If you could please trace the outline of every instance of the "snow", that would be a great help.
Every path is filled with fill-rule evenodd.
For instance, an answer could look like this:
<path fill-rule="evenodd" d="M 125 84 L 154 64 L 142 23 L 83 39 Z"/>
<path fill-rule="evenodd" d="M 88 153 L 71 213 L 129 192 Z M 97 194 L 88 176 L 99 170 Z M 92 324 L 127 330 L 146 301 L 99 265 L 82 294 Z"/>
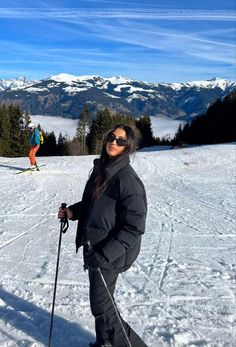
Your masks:
<path fill-rule="evenodd" d="M 102 93 L 112 98 L 118 98 L 118 99 L 121 97 L 113 95 L 105 92 Z"/>
<path fill-rule="evenodd" d="M 146 92 L 154 93 L 154 90 L 141 88 L 140 87 L 136 87 L 130 86 L 130 90 L 127 92 L 132 93 L 137 91 Z"/>
<path fill-rule="evenodd" d="M 122 76 L 113 76 L 115 77 L 105 78 L 113 84 L 124 84 L 129 83 L 133 81 L 135 81 Z"/>
<path fill-rule="evenodd" d="M 54 131 L 57 140 L 60 133 L 68 138 L 72 140 L 75 135 L 78 122 L 78 120 L 67 118 L 50 116 L 38 115 L 30 115 L 31 121 L 37 125 L 40 124 L 42 129 L 45 131 L 50 132 Z"/>
<path fill-rule="evenodd" d="M 147 100 L 149 98 L 147 97 L 137 93 L 134 93 L 128 97 L 127 100 L 128 102 L 132 102 L 134 98 L 135 99 L 139 99 L 143 101 Z"/>
<path fill-rule="evenodd" d="M 6 89 L 20 89 L 25 87 L 29 85 L 37 83 L 39 81 L 33 80 L 29 80 L 26 78 L 22 76 L 19 77 L 15 79 L 0 79 L 0 91 L 2 91 Z"/>
<path fill-rule="evenodd" d="M 53 80 L 57 82 L 62 82 L 70 84 L 75 82 L 78 78 L 77 76 L 65 73 L 60 73 L 60 74 L 52 76 L 48 79 Z"/>
<path fill-rule="evenodd" d="M 132 86 L 125 84 L 121 84 L 119 85 L 118 83 L 116 88 L 114 88 L 114 91 L 120 92 L 123 91 L 121 90 L 125 88 L 129 88 Z"/>
<path fill-rule="evenodd" d="M 64 88 L 63 88 L 65 92 L 67 92 L 69 94 L 75 94 L 79 92 L 86 91 L 91 88 L 89 87 L 66 87 Z"/>
<path fill-rule="evenodd" d="M 226 80 L 218 78 L 214 78 L 209 80 L 203 81 L 196 81 L 188 82 L 187 85 L 190 86 L 202 88 L 213 88 L 217 87 L 223 90 L 227 89 L 228 83 Z M 236 86 L 236 83 L 234 83 L 234 86 Z"/>
<path fill-rule="evenodd" d="M 118 85 L 116 86 L 118 87 L 114 88 L 114 92 L 115 91 L 121 92 L 122 90 L 120 89 L 129 88 L 128 93 L 133 93 L 137 91 L 140 92 L 140 91 L 143 92 L 147 92 L 154 93 L 155 91 L 151 89 L 146 89 L 138 87 L 134 87 L 134 86 L 128 84 L 124 84 L 124 83 L 123 79 L 121 82 L 122 84 L 115 83 Z M 127 81 L 125 82 L 129 82 L 131 81 Z"/>
<path fill-rule="evenodd" d="M 235 316 L 235 161 L 236 148 L 234 143 L 172 150 L 158 151 L 157 147 L 136 153 L 130 162 L 142 179 L 146 187 L 148 202 L 148 211 L 146 229 L 139 257 L 130 270 L 119 277 L 115 294 L 117 305 L 122 315 L 141 336 L 149 347 L 184 347 L 189 346 L 222 347 L 235 346 L 234 324 Z M 0 219 L 1 224 L 0 239 L 0 266 L 1 272 L 0 301 L 0 347 L 38 347 L 47 346 L 60 225 L 57 218 L 57 210 L 62 202 L 73 203 L 80 199 L 95 156 L 73 157 L 39 157 L 39 163 L 47 165 L 39 172 L 16 174 L 23 167 L 28 166 L 28 158 L 0 158 L 0 188 L 1 192 Z M 74 240 L 76 229 L 76 222 L 70 222 L 69 230 L 63 234 L 52 340 L 52 347 L 86 347 L 88 342 L 94 340 L 94 325 L 89 306 L 87 273 L 83 271 L 82 250 L 75 254 Z"/>
<path fill-rule="evenodd" d="M 81 76 L 77 76 L 65 73 L 60 73 L 60 74 L 52 76 L 48 79 L 53 80 L 59 82 L 63 82 L 68 84 L 72 84 L 76 82 L 85 82 L 88 80 L 90 80 L 96 78 L 100 78 L 99 76 L 95 75 Z"/>
<path fill-rule="evenodd" d="M 176 82 L 174 83 L 172 83 L 171 82 L 170 87 L 176 91 L 177 91 L 181 90 L 184 86 L 184 83 L 180 83 Z"/>
<path fill-rule="evenodd" d="M 30 87 L 26 87 L 25 89 L 29 92 L 35 93 L 45 91 L 45 92 L 49 92 L 48 88 L 44 88 Z"/>
<path fill-rule="evenodd" d="M 225 91 L 228 86 L 229 86 L 229 82 L 227 80 L 219 78 L 214 78 L 212 79 L 200 81 L 194 81 L 183 83 L 175 83 L 169 84 L 170 87 L 177 91 L 178 91 L 185 87 L 190 88 L 188 87 L 205 88 L 215 88 L 217 87 Z M 231 80 L 231 85 L 232 87 L 236 87 L 236 82 L 232 81 Z"/>

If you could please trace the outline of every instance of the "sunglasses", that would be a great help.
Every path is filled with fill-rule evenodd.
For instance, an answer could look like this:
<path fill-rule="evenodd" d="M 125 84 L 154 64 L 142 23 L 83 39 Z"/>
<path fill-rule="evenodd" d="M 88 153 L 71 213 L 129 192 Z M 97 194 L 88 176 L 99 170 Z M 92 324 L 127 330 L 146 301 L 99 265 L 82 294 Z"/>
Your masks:
<path fill-rule="evenodd" d="M 109 133 L 107 136 L 107 142 L 111 143 L 115 141 L 116 141 L 117 146 L 121 147 L 126 146 L 127 142 L 127 140 L 123 139 L 124 138 L 116 137 L 113 133 Z"/>

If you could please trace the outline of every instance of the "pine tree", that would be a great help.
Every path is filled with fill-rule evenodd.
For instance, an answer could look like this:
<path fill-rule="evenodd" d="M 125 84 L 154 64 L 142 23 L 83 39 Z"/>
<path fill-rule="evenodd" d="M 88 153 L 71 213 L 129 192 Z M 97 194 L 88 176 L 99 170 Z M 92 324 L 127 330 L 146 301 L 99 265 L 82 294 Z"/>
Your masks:
<path fill-rule="evenodd" d="M 15 157 L 24 155 L 26 150 L 26 145 L 25 136 L 23 136 L 23 138 L 24 142 L 22 144 L 21 141 L 22 141 L 21 126 L 20 120 L 22 117 L 21 111 L 19 105 L 15 105 L 11 104 L 8 108 L 8 112 L 10 119 L 10 130 L 9 134 L 10 136 L 9 140 L 10 144 L 10 152 L 11 152 L 10 156 Z"/>
<path fill-rule="evenodd" d="M 153 146 L 154 142 L 153 134 L 152 129 L 151 120 L 149 116 L 145 115 L 146 116 L 141 117 L 137 120 L 136 121 L 136 127 L 140 130 L 142 138 L 141 137 L 140 147 L 146 147 Z"/>
<path fill-rule="evenodd" d="M 3 106 L 0 106 L 0 156 L 10 156 L 11 152 L 10 147 L 10 119 L 8 115 L 6 106 L 5 105 L 1 105 Z"/>
<path fill-rule="evenodd" d="M 89 151 L 89 154 L 99 154 L 101 150 L 102 143 L 104 134 L 111 128 L 114 123 L 113 117 L 112 116 L 110 112 L 106 107 L 104 110 L 102 110 L 98 111 L 96 118 L 93 120 L 87 137 L 87 143 Z"/>
<path fill-rule="evenodd" d="M 75 140 L 77 140 L 78 144 L 78 154 L 80 155 L 84 155 L 88 153 L 86 142 L 86 135 L 88 131 L 88 127 L 89 123 L 90 115 L 88 107 L 85 105 L 80 115 L 76 131 Z"/>
<path fill-rule="evenodd" d="M 49 133 L 44 133 L 44 142 L 43 146 L 40 146 L 40 149 L 38 153 L 39 156 L 56 156 L 57 154 L 57 145 L 55 133 L 53 131 Z"/>
<path fill-rule="evenodd" d="M 57 143 L 57 155 L 62 156 L 69 154 L 67 153 L 66 142 L 66 137 L 62 135 L 62 133 L 60 132 Z"/>
<path fill-rule="evenodd" d="M 180 123 L 176 133 L 175 134 L 173 141 L 173 144 L 174 146 L 180 144 L 178 143 L 182 142 L 182 137 L 183 133 L 182 126 Z"/>
<path fill-rule="evenodd" d="M 20 141 L 21 145 L 20 150 L 20 156 L 27 156 L 29 151 L 29 135 L 27 130 L 25 129 L 23 130 L 21 130 L 20 135 Z"/>
<path fill-rule="evenodd" d="M 210 106 L 205 114 L 195 117 L 191 122 L 186 124 L 183 129 L 181 133 L 176 133 L 179 139 L 186 143 L 193 144 L 211 144 L 218 143 L 231 142 L 236 141 L 236 119 L 235 115 L 236 101 L 236 90 L 225 97 L 223 100 L 219 99 L 213 104 Z"/>

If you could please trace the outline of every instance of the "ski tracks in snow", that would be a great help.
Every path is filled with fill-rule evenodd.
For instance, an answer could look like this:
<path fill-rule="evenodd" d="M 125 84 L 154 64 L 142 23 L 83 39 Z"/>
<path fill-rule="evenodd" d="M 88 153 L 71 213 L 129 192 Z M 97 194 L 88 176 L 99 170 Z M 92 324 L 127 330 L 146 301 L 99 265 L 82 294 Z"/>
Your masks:
<path fill-rule="evenodd" d="M 234 236 L 233 192 L 234 185 L 231 161 L 226 151 L 229 147 L 221 146 L 221 156 L 227 168 L 227 176 L 222 176 L 224 169 L 217 161 L 217 147 L 211 147 L 162 152 L 137 153 L 135 160 L 131 162 L 145 183 L 149 206 L 146 232 L 143 238 L 141 253 L 131 269 L 119 277 L 119 283 L 115 294 L 117 303 L 124 318 L 142 335 L 149 347 L 188 347 L 192 346 L 219 347 L 233 346 L 233 326 L 235 302 L 234 289 L 235 258 L 232 254 Z M 21 318 L 37 316 L 36 320 L 26 321 L 14 328 L 14 323 L 18 318 L 13 319 L 4 302 L 0 302 L 1 311 L 10 322 L 0 324 L 0 345 L 3 340 L 3 347 L 8 347 L 7 341 L 18 347 L 24 344 L 30 347 L 37 346 L 37 335 L 24 334 L 19 329 L 29 324 L 35 334 L 40 326 L 41 332 L 45 330 L 51 306 L 59 232 L 60 226 L 56 217 L 57 210 L 61 202 L 72 203 L 80 199 L 94 157 L 44 158 L 47 167 L 34 175 L 16 175 L 1 172 L 1 185 L 4 202 L 0 216 L 3 228 L 0 247 L 1 278 L 4 288 L 15 295 L 14 301 L 18 304 L 23 297 L 28 303 L 32 302 L 36 306 L 30 306 L 32 316 L 23 305 Z M 64 318 L 61 325 L 57 319 L 55 328 L 58 334 L 57 347 L 83 347 L 87 345 L 88 334 L 83 341 L 79 339 L 79 330 L 73 325 L 78 323 L 93 332 L 93 320 L 89 311 L 87 274 L 83 272 L 82 255 L 75 256 L 74 243 L 76 223 L 70 223 L 70 228 L 63 238 L 61 253 L 56 306 L 56 314 L 59 319 Z M 16 159 L 21 167 L 24 159 Z M 20 311 L 17 304 L 16 311 Z"/>
<path fill-rule="evenodd" d="M 6 241 L 1 244 L 0 245 L 0 250 L 9 245 L 13 243 L 24 236 L 35 230 L 36 230 L 42 225 L 48 221 L 47 219 L 43 219 L 41 222 L 37 223 L 32 227 L 26 231 L 18 234 L 14 237 Z"/>
<path fill-rule="evenodd" d="M 166 294 L 164 290 L 162 289 L 163 283 L 167 274 L 169 265 L 171 261 L 170 256 L 172 245 L 173 239 L 173 235 L 174 231 L 172 223 L 170 223 L 169 232 L 169 238 L 168 242 L 166 258 L 164 264 L 163 269 L 161 273 L 160 279 L 158 285 L 158 289 L 165 294 Z"/>

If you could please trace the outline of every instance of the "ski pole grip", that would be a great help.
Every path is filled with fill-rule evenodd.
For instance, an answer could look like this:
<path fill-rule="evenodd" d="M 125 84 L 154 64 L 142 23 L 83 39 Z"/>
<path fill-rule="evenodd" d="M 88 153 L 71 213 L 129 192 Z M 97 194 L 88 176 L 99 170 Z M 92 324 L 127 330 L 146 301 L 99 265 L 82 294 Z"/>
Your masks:
<path fill-rule="evenodd" d="M 59 221 L 63 224 L 61 224 L 62 226 L 62 231 L 64 234 L 67 230 L 69 226 L 67 215 L 65 210 L 65 217 Z M 65 209 L 67 205 L 66 203 L 62 203 L 61 205 L 61 209 Z"/>
<path fill-rule="evenodd" d="M 61 208 L 64 209 L 66 208 L 67 204 L 65 203 L 61 203 Z"/>
<path fill-rule="evenodd" d="M 61 203 L 61 207 L 59 208 L 63 209 L 66 209 L 67 204 L 65 203 Z M 61 222 L 65 222 L 67 219 L 67 215 L 65 210 L 65 217 L 60 220 Z"/>

